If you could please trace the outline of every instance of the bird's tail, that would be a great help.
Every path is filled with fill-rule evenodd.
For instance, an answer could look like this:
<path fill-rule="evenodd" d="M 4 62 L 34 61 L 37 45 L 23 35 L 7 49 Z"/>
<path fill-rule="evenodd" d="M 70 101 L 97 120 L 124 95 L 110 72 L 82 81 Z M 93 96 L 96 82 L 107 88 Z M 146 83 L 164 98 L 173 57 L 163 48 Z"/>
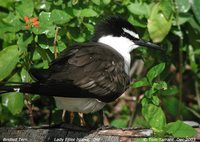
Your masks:
<path fill-rule="evenodd" d="M 69 84 L 63 83 L 42 83 L 38 82 L 30 83 L 12 82 L 8 82 L 4 83 L 0 82 L 0 95 L 4 93 L 13 92 L 19 92 L 23 93 L 36 94 L 44 96 L 53 96 L 64 97 L 83 98 L 98 98 L 98 96 L 96 96 L 87 91 L 77 87 L 70 83 Z M 83 95 L 81 96 L 80 97 L 80 93 L 81 91 Z"/>
<path fill-rule="evenodd" d="M 37 93 L 35 88 L 36 86 L 36 84 L 34 83 L 26 83 L 16 82 L 12 82 L 2 83 L 1 81 L 0 86 L 0 94 L 11 92 L 16 92 L 29 93 L 33 94 Z"/>

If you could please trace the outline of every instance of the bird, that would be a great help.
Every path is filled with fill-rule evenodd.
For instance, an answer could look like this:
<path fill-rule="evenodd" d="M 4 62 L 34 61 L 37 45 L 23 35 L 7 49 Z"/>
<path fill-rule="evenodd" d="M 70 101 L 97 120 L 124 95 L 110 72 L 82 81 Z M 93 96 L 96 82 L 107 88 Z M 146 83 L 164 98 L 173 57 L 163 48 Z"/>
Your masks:
<path fill-rule="evenodd" d="M 0 83 L 0 94 L 11 92 L 18 92 L 43 95 L 46 96 L 54 96 L 56 105 L 59 109 L 64 109 L 71 112 L 92 113 L 101 110 L 106 104 L 114 101 L 122 95 L 127 89 L 130 83 L 130 78 L 129 73 L 131 62 L 131 57 L 130 52 L 135 49 L 142 46 L 154 49 L 162 50 L 162 47 L 158 45 L 140 38 L 134 26 L 126 20 L 117 16 L 111 16 L 100 21 L 95 28 L 95 31 L 90 41 L 85 43 L 78 43 L 71 45 L 62 51 L 58 57 L 51 62 L 48 69 L 30 69 L 30 74 L 35 80 L 35 82 L 29 83 Z"/>

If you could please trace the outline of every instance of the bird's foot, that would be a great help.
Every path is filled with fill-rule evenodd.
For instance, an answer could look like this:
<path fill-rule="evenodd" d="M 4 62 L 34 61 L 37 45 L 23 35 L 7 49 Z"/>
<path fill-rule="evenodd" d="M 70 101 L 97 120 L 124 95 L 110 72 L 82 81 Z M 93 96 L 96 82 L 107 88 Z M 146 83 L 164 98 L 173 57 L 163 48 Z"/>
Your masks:
<path fill-rule="evenodd" d="M 103 130 L 114 129 L 116 127 L 107 125 L 103 125 L 98 128 L 97 129 L 98 131 Z"/>
<path fill-rule="evenodd" d="M 74 131 L 72 130 L 77 131 L 82 131 L 87 132 L 85 131 L 90 131 L 90 129 L 84 126 L 79 126 L 74 124 L 66 123 L 59 123 L 61 124 L 56 124 L 48 127 L 51 128 L 58 128 L 71 130 Z"/>

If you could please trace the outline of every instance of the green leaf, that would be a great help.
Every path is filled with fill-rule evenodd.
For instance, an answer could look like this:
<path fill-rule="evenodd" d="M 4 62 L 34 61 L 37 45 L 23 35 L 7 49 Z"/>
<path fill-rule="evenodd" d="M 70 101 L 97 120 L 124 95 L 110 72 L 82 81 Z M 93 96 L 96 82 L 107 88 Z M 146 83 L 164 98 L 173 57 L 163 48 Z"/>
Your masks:
<path fill-rule="evenodd" d="M 193 47 L 190 45 L 189 45 L 188 49 L 189 47 L 188 51 L 189 49 L 189 55 L 188 53 L 190 62 L 191 69 L 195 72 L 199 71 L 198 70 L 198 66 L 195 59 L 195 56 Z"/>
<path fill-rule="evenodd" d="M 146 79 L 148 78 L 142 78 L 142 79 L 136 82 L 135 82 L 132 84 L 131 85 L 133 88 L 137 88 L 145 86 L 149 86 L 150 85 L 148 80 Z"/>
<path fill-rule="evenodd" d="M 33 35 L 29 33 L 23 33 L 25 34 L 20 33 L 18 37 L 18 39 L 17 44 L 20 50 L 24 52 L 25 51 L 28 49 L 28 45 L 33 41 Z"/>
<path fill-rule="evenodd" d="M 111 123 L 112 126 L 119 128 L 125 128 L 127 125 L 127 123 L 129 119 L 130 118 L 126 115 L 122 115 L 120 118 L 114 119 Z"/>
<path fill-rule="evenodd" d="M 40 36 L 38 36 L 38 42 L 40 47 L 44 49 L 48 49 L 53 48 L 51 49 L 55 48 L 53 46 L 54 39 L 52 38 L 47 38 L 46 36 L 42 35 Z"/>
<path fill-rule="evenodd" d="M 7 17 L 2 19 L 3 23 L 0 22 L 0 31 L 1 33 L 6 32 L 17 32 L 22 29 L 23 29 L 24 25 L 24 23 L 20 22 L 19 17 L 15 16 L 14 13 L 10 12 Z"/>
<path fill-rule="evenodd" d="M 154 41 L 152 42 L 157 42 L 157 43 L 162 41 L 166 36 L 167 35 L 171 28 L 172 20 L 171 20 L 172 18 L 171 17 L 168 21 L 163 14 L 164 13 L 159 12 L 160 6 L 159 8 L 159 4 L 157 4 L 153 6 L 150 16 L 148 19 L 148 23 L 147 25 L 148 31 L 152 40 Z"/>
<path fill-rule="evenodd" d="M 177 137 L 186 138 L 195 136 L 197 133 L 197 131 L 195 129 L 179 120 L 178 121 L 169 123 L 166 125 L 165 130 L 167 133 L 173 135 L 173 137 Z"/>
<path fill-rule="evenodd" d="M 72 19 L 72 15 L 71 17 L 69 14 L 62 10 L 54 9 L 52 12 L 52 13 L 51 17 L 53 22 L 56 24 L 60 24 L 60 25 L 64 24 L 68 22 Z"/>
<path fill-rule="evenodd" d="M 10 0 L 0 0 L 0 6 L 7 8 L 8 8 L 12 5 L 11 4 L 15 2 L 16 1 Z"/>
<path fill-rule="evenodd" d="M 0 81 L 2 80 L 9 75 L 10 75 L 11 71 L 12 72 L 19 60 L 19 53 L 18 49 L 16 45 L 12 45 L 14 46 L 10 46 L 5 48 L 1 51 L 0 52 Z"/>
<path fill-rule="evenodd" d="M 21 93 L 17 93 L 16 92 L 12 93 L 6 93 L 2 95 L 2 105 L 8 108 L 9 111 L 14 115 L 21 113 L 22 110 L 24 105 L 24 99 L 22 94 Z"/>
<path fill-rule="evenodd" d="M 152 103 L 157 106 L 160 104 L 160 101 L 158 97 L 157 96 L 153 96 L 152 99 Z"/>
<path fill-rule="evenodd" d="M 172 15 L 173 10 L 172 7 L 173 7 L 172 2 L 171 0 L 161 0 L 160 2 L 160 6 L 159 6 L 164 15 L 167 20 L 169 20 L 171 15 Z"/>
<path fill-rule="evenodd" d="M 61 52 L 67 47 L 65 43 L 61 40 L 58 40 L 57 43 L 57 49 L 60 53 Z"/>
<path fill-rule="evenodd" d="M 94 26 L 93 25 L 88 23 L 84 23 L 85 27 L 91 32 L 93 33 L 94 31 Z"/>
<path fill-rule="evenodd" d="M 22 18 L 25 16 L 31 17 L 33 15 L 34 5 L 33 1 L 31 0 L 23 0 L 18 3 L 21 3 L 16 6 L 16 10 L 20 15 Z"/>
<path fill-rule="evenodd" d="M 54 37 L 55 33 L 55 25 L 53 25 L 53 22 L 51 17 L 51 13 L 49 12 L 41 12 L 39 15 L 39 22 L 40 20 L 39 28 L 33 28 L 33 32 L 36 34 L 45 34 L 48 35 L 46 36 L 50 38 Z"/>
<path fill-rule="evenodd" d="M 6 34 L 5 32 L 2 36 L 2 37 L 4 40 L 4 42 L 10 43 L 10 44 L 16 40 L 16 34 L 12 32 L 13 33 L 8 32 Z"/>
<path fill-rule="evenodd" d="M 92 0 L 93 3 L 97 5 L 100 5 L 100 0 Z"/>
<path fill-rule="evenodd" d="M 147 24 L 146 26 L 146 21 L 142 20 L 138 18 L 138 19 L 134 17 L 131 15 L 130 15 L 128 19 L 128 21 L 134 25 L 135 26 L 141 27 L 142 28 L 146 28 Z"/>
<path fill-rule="evenodd" d="M 151 137 L 147 138 L 138 138 L 134 139 L 134 142 L 162 142 L 165 140 L 163 138 Z"/>
<path fill-rule="evenodd" d="M 177 21 L 179 25 L 181 25 L 185 23 L 190 20 L 191 17 L 192 19 L 192 15 L 188 13 L 180 13 L 178 19 L 178 21 Z"/>
<path fill-rule="evenodd" d="M 165 90 L 161 90 L 161 94 L 166 96 L 171 95 L 177 94 L 179 90 L 178 89 L 176 86 L 172 86 L 170 87 L 169 87 Z"/>
<path fill-rule="evenodd" d="M 5 108 L 6 106 L 10 112 L 14 115 L 21 113 L 22 110 L 24 106 L 24 99 L 23 94 L 15 92 L 13 93 L 6 93 L 2 95 L 2 104 Z M 12 77 L 9 81 L 13 82 L 17 82 L 21 81 L 21 80 L 18 74 L 16 72 L 16 74 L 12 76 Z"/>
<path fill-rule="evenodd" d="M 32 78 L 28 72 L 25 68 L 22 68 L 21 72 L 20 73 L 21 78 L 22 82 L 31 82 L 32 80 Z"/>
<path fill-rule="evenodd" d="M 152 97 L 157 91 L 158 90 L 154 90 L 152 87 L 150 90 L 145 91 L 145 94 L 144 92 L 145 97 L 149 98 L 153 98 Z"/>
<path fill-rule="evenodd" d="M 72 5 L 74 5 L 78 4 L 79 0 L 71 0 Z"/>
<path fill-rule="evenodd" d="M 164 127 L 165 127 L 166 123 L 166 120 L 165 115 L 162 109 L 160 109 L 162 108 L 152 104 L 147 104 L 143 106 L 142 107 L 142 113 L 145 119 L 149 124 L 154 131 L 157 132 L 162 132 Z"/>
<path fill-rule="evenodd" d="M 157 77 L 165 68 L 165 63 L 161 63 L 151 68 L 147 73 L 147 77 L 149 82 L 152 84 L 153 79 Z"/>
<path fill-rule="evenodd" d="M 200 25 L 200 1 L 198 0 L 191 0 L 192 6 L 192 10 L 194 14 L 196 19 L 197 19 L 197 20 Z"/>
<path fill-rule="evenodd" d="M 112 1 L 110 0 L 103 0 L 103 2 L 106 6 L 107 5 Z"/>
<path fill-rule="evenodd" d="M 129 5 L 127 7 L 130 12 L 135 15 L 141 16 L 148 17 L 149 10 L 149 6 L 145 3 L 141 3 L 135 2 L 137 3 L 132 3 Z"/>
<path fill-rule="evenodd" d="M 81 11 L 79 16 L 82 17 L 93 17 L 98 16 L 97 12 L 92 9 L 85 9 L 81 10 Z"/>
<path fill-rule="evenodd" d="M 152 86 L 153 89 L 158 90 L 166 90 L 167 88 L 167 83 L 164 81 L 160 81 L 158 82 L 154 82 Z"/>
<path fill-rule="evenodd" d="M 180 13 L 187 13 L 191 7 L 191 5 L 189 0 L 175 0 L 176 3 L 176 6 L 177 6 L 178 10 Z M 195 1 L 196 1 L 196 0 Z M 198 0 L 197 0 L 198 1 Z"/>
<path fill-rule="evenodd" d="M 149 124 L 154 131 L 157 132 L 162 132 L 164 127 L 165 127 L 166 123 L 166 120 L 165 115 L 162 109 L 160 109 L 162 108 L 155 105 L 146 103 L 146 104 L 142 106 L 142 113 L 145 119 Z"/>
<path fill-rule="evenodd" d="M 175 97 L 173 96 L 168 96 L 170 97 L 166 97 L 164 98 L 162 103 L 164 108 L 165 108 L 165 111 L 173 117 L 175 118 L 179 116 L 180 114 L 184 117 L 182 118 L 186 118 L 190 119 L 191 112 L 190 114 L 189 111 L 187 109 L 186 105 Z"/>

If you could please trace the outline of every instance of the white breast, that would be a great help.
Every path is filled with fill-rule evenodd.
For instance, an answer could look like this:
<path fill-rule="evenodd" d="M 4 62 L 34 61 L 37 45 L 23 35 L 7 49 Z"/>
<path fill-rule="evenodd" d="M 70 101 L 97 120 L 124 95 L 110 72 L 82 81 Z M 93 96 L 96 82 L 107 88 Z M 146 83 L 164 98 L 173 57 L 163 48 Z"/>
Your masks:
<path fill-rule="evenodd" d="M 120 54 L 121 54 L 124 59 L 125 63 L 125 70 L 128 75 L 129 73 L 130 65 L 131 61 L 130 52 L 134 49 L 138 47 L 139 46 L 133 43 L 135 42 L 133 42 L 129 39 L 125 37 L 115 37 L 111 35 L 107 35 L 109 36 L 104 36 L 99 39 L 98 42 L 103 43 L 108 45 L 114 49 Z"/>
<path fill-rule="evenodd" d="M 68 111 L 76 112 L 89 113 L 98 111 L 102 109 L 105 105 L 105 103 L 100 101 L 96 99 L 90 98 L 75 98 L 59 97 L 54 97 L 56 102 L 57 107 L 60 109 L 64 109 Z"/>

